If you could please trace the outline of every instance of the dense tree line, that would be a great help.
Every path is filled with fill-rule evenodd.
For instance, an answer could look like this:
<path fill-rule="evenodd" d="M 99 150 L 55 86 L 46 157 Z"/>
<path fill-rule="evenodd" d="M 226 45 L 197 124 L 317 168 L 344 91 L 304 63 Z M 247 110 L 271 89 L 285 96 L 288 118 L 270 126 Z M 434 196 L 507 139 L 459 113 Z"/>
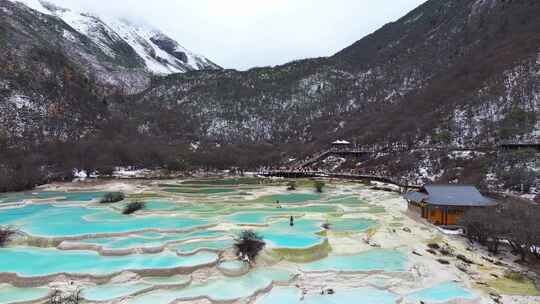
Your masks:
<path fill-rule="evenodd" d="M 76 141 L 52 141 L 33 145 L 22 142 L 11 146 L 5 146 L 0 149 L 0 192 L 21 191 L 31 189 L 37 185 L 53 181 L 73 180 L 73 170 L 76 169 L 105 176 L 111 175 L 117 166 L 144 168 L 155 168 L 166 169 L 172 172 L 205 169 L 210 170 L 236 167 L 244 169 L 255 169 L 262 165 L 269 166 L 279 163 L 283 159 L 282 148 L 265 143 L 219 145 L 213 142 L 203 143 L 195 150 L 189 143 L 172 143 L 151 137 L 140 136 L 136 138 L 117 136 L 110 138 L 98 137 L 94 136 Z"/>
<path fill-rule="evenodd" d="M 501 247 L 505 245 L 510 246 L 513 252 L 519 256 L 523 262 L 530 256 L 534 256 L 540 260 L 540 206 L 518 199 L 506 199 L 501 205 L 491 208 L 484 208 L 470 211 L 462 218 L 461 223 L 465 228 L 466 235 L 470 240 L 475 241 L 486 246 L 492 253 L 498 253 Z"/>

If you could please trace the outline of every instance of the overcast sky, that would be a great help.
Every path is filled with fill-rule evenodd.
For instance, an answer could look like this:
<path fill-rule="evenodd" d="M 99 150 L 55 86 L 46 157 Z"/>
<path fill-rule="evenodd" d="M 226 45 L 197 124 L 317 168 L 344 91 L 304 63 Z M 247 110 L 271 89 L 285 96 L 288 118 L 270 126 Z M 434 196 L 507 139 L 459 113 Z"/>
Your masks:
<path fill-rule="evenodd" d="M 389 22 L 396 20 L 426 0 L 53 0 L 53 2 L 66 7 L 130 18 L 136 18 L 156 27 L 175 39 L 186 48 L 205 56 L 224 67 L 244 70 L 255 66 L 271 66 L 285 63 L 292 60 L 312 57 L 329 56 L 346 47 Z"/>

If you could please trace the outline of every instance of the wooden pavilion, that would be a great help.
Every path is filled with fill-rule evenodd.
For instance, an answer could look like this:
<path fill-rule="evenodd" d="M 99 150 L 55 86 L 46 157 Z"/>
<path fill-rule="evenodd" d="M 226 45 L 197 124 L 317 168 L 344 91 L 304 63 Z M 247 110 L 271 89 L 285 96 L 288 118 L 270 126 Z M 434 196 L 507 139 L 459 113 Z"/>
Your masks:
<path fill-rule="evenodd" d="M 426 185 L 416 192 L 407 192 L 404 196 L 408 203 L 408 210 L 419 215 L 435 225 L 456 225 L 461 217 L 469 210 L 476 208 L 480 208 L 491 207 L 497 205 L 495 201 L 482 195 L 475 186 L 464 185 Z"/>

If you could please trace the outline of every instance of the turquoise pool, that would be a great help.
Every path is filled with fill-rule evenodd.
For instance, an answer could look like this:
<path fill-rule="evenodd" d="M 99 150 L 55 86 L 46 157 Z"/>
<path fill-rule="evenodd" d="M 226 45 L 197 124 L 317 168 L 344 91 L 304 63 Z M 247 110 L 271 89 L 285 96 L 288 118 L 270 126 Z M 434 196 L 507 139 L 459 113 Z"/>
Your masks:
<path fill-rule="evenodd" d="M 222 194 L 233 193 L 237 191 L 237 189 L 227 188 L 192 188 L 174 187 L 172 188 L 165 188 L 164 191 L 166 192 L 184 194 L 208 195 L 215 194 Z"/>
<path fill-rule="evenodd" d="M 387 291 L 380 290 L 373 288 L 357 288 L 359 289 L 347 290 L 335 290 L 336 293 L 332 295 L 325 295 L 315 294 L 307 295 L 303 301 L 296 303 L 315 304 L 386 304 L 395 304 L 400 297 Z"/>
<path fill-rule="evenodd" d="M 311 201 L 319 200 L 322 196 L 320 194 L 310 193 L 292 193 L 290 194 L 279 194 L 261 197 L 255 200 L 256 202 L 265 203 L 277 203 L 275 202 L 284 203 L 301 203 Z"/>
<path fill-rule="evenodd" d="M 264 224 L 266 223 L 268 218 L 272 216 L 272 213 L 266 212 L 241 212 L 228 216 L 227 215 L 224 219 L 229 222 L 237 224 Z"/>
<path fill-rule="evenodd" d="M 271 291 L 260 298 L 254 304 L 292 304 L 299 303 L 302 293 L 300 289 L 292 287 L 274 287 Z"/>
<path fill-rule="evenodd" d="M 345 256 L 337 256 L 333 255 L 321 260 L 301 265 L 301 268 L 306 271 L 341 271 L 345 272 L 364 271 L 369 271 L 380 270 L 388 272 L 396 272 L 405 271 L 406 259 L 405 255 L 395 250 L 376 249 L 355 255 Z"/>
<path fill-rule="evenodd" d="M 131 283 L 113 284 L 98 286 L 90 288 L 86 288 L 81 291 L 81 296 L 87 300 L 92 301 L 109 301 L 118 298 L 127 296 L 141 291 L 152 287 L 152 285 L 147 283 L 143 283 L 135 282 L 136 283 Z"/>
<path fill-rule="evenodd" d="M 176 210 L 179 206 L 173 202 L 169 201 L 159 200 L 151 200 L 147 201 L 144 201 L 145 205 L 145 206 L 144 210 L 149 211 L 171 211 Z"/>
<path fill-rule="evenodd" d="M 321 221 L 304 219 L 295 219 L 294 226 L 290 226 L 290 221 L 286 220 L 275 223 L 266 228 L 262 228 L 257 230 L 269 246 L 281 248 L 304 248 L 313 246 L 319 244 L 323 241 L 323 238 L 316 235 L 316 233 L 321 231 Z"/>
<path fill-rule="evenodd" d="M 171 250 L 172 249 L 176 250 L 181 253 L 184 254 L 196 251 L 201 249 L 222 250 L 233 247 L 234 242 L 231 238 L 227 240 L 202 241 L 184 243 L 180 244 L 171 246 Z"/>
<path fill-rule="evenodd" d="M 78 201 L 86 202 L 103 197 L 107 192 L 71 192 L 49 191 L 38 191 L 36 192 L 14 193 L 10 194 L 0 195 L 0 201 L 3 203 L 7 203 L 20 202 L 24 200 L 39 199 L 50 199 L 63 197 L 57 201 L 69 201 L 73 202 Z"/>
<path fill-rule="evenodd" d="M 178 276 L 164 277 L 147 277 L 143 279 L 143 281 L 150 284 L 155 286 L 172 285 L 180 285 L 187 284 L 191 281 L 191 277 L 188 275 L 176 275 Z"/>
<path fill-rule="evenodd" d="M 343 219 L 333 219 L 327 222 L 330 224 L 330 230 L 338 232 L 361 232 L 367 230 L 367 229 L 376 225 L 376 221 L 371 220 L 367 219 L 356 219 L 347 218 Z"/>
<path fill-rule="evenodd" d="M 209 224 L 207 220 L 187 217 L 165 216 L 148 216 L 142 217 L 126 216 L 106 208 L 60 207 L 42 204 L 44 205 L 30 205 L 19 208 L 4 209 L 0 209 L 0 225 L 11 225 L 19 227 L 23 231 L 35 236 L 56 237 L 62 237 L 86 235 L 91 234 L 114 233 L 123 233 L 133 231 L 139 231 L 149 229 L 161 229 L 165 230 L 188 229 Z M 49 219 L 55 219 L 53 222 Z"/>
<path fill-rule="evenodd" d="M 101 256 L 94 252 L 82 251 L 64 251 L 53 249 L 22 248 L 18 247 L 0 249 L 0 272 L 16 273 L 24 277 L 28 277 L 43 276 L 60 273 L 85 273 L 99 275 L 104 275 L 119 272 L 125 270 L 166 269 L 181 267 L 187 267 L 211 263 L 216 261 L 218 257 L 215 253 L 207 252 L 202 252 L 191 256 L 179 257 L 171 252 L 165 252 L 160 254 L 146 255 L 142 255 L 138 254 L 134 255 L 117 257 Z"/>
<path fill-rule="evenodd" d="M 446 282 L 448 283 L 443 283 L 430 288 L 425 289 L 409 294 L 406 298 L 410 300 L 422 301 L 432 303 L 442 303 L 447 302 L 451 300 L 458 299 L 473 300 L 477 297 L 475 295 L 457 283 L 451 282 Z"/>
<path fill-rule="evenodd" d="M 238 271 L 248 266 L 248 264 L 241 261 L 235 260 L 231 261 L 226 261 L 219 264 L 219 268 L 228 271 Z"/>
<path fill-rule="evenodd" d="M 25 302 L 37 300 L 45 297 L 49 294 L 50 290 L 47 288 L 19 288 L 8 285 L 0 285 L 0 303 L 6 304 L 15 303 Z"/>
<path fill-rule="evenodd" d="M 127 237 L 100 238 L 83 240 L 78 242 L 82 243 L 98 245 L 108 249 L 117 249 L 144 248 L 161 246 L 174 241 L 183 241 L 192 239 L 221 237 L 225 236 L 224 232 L 204 230 L 190 233 L 175 233 L 171 234 L 159 233 L 146 233 L 142 235 L 132 235 Z"/>
<path fill-rule="evenodd" d="M 304 303 L 311 304 L 395 304 L 400 297 L 387 291 L 380 290 L 373 288 L 361 288 L 349 290 L 335 290 L 335 294 L 329 295 L 322 295 L 318 293 L 310 293 L 304 296 L 304 299 L 301 299 L 302 293 L 300 289 L 289 287 L 274 287 L 269 293 L 263 296 L 256 301 L 255 304 L 277 304 L 281 303 L 288 304 L 300 304 Z"/>
<path fill-rule="evenodd" d="M 292 277 L 292 273 L 284 269 L 268 268 L 255 270 L 244 276 L 224 279 L 214 279 L 202 284 L 196 284 L 183 289 L 174 289 L 151 292 L 136 298 L 129 302 L 131 304 L 168 304 L 177 299 L 191 299 L 205 296 L 215 301 L 228 301 L 248 297 L 254 294 L 254 293 L 267 287 L 274 281 L 287 281 Z"/>

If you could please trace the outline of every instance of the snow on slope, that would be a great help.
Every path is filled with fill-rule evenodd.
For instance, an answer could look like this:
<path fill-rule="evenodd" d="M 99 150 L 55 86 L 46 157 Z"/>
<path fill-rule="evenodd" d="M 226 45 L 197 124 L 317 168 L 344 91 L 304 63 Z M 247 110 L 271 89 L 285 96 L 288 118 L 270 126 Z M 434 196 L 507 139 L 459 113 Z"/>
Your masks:
<path fill-rule="evenodd" d="M 178 43 L 159 31 L 150 27 L 142 25 L 138 25 L 125 20 L 105 19 L 107 24 L 125 41 L 143 58 L 147 67 L 152 71 L 156 73 L 163 74 L 185 72 L 192 70 L 205 69 L 210 68 L 215 69 L 219 67 L 212 63 L 204 57 L 197 55 L 180 46 Z"/>
<path fill-rule="evenodd" d="M 211 69 L 220 69 L 220 67 L 204 57 L 193 53 L 181 46 L 175 41 L 156 29 L 145 25 L 136 24 L 126 20 L 122 20 L 109 17 L 99 16 L 88 13 L 82 13 L 60 7 L 50 2 L 39 0 L 9 0 L 13 2 L 19 2 L 41 13 L 58 17 L 80 33 L 93 41 L 107 55 L 113 58 L 123 55 L 114 50 L 114 46 L 119 42 L 126 42 L 143 61 L 148 71 L 157 74 L 163 74 L 180 73 L 194 70 Z"/>

